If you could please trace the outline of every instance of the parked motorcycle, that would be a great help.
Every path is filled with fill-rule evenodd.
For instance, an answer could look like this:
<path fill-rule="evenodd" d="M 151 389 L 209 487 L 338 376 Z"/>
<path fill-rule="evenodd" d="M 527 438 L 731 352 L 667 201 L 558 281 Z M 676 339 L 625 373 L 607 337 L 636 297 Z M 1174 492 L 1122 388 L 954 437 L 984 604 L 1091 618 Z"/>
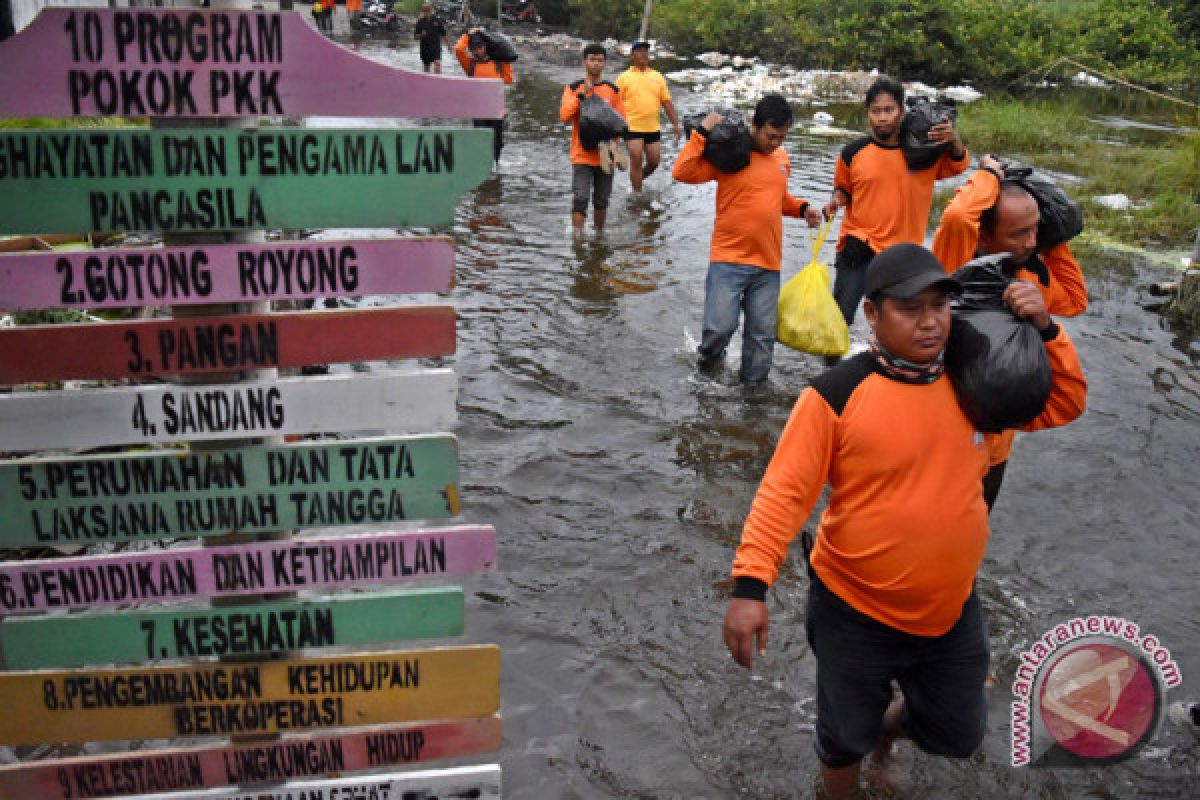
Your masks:
<path fill-rule="evenodd" d="M 371 0 L 365 6 L 363 12 L 357 17 L 357 26 L 359 30 L 393 33 L 398 33 L 402 27 L 402 22 L 393 5 L 385 0 Z"/>

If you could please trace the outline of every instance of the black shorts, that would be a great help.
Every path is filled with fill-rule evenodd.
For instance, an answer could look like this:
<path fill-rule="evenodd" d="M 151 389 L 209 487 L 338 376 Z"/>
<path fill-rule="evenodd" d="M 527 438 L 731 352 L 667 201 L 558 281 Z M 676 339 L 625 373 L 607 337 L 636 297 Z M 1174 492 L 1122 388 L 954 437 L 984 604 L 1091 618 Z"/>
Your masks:
<path fill-rule="evenodd" d="M 637 139 L 644 141 L 647 144 L 657 143 L 661 141 L 661 131 L 649 132 L 639 132 L 627 131 L 624 135 L 626 141 Z"/>
<path fill-rule="evenodd" d="M 441 60 L 442 56 L 441 43 L 435 40 L 434 42 L 428 44 L 424 41 L 420 41 L 420 57 L 423 64 L 428 65 Z"/>
<path fill-rule="evenodd" d="M 600 167 L 586 165 L 572 164 L 572 213 L 586 214 L 590 196 L 595 209 L 604 210 L 608 207 L 613 185 L 613 174 L 604 172 Z"/>
<path fill-rule="evenodd" d="M 989 646 L 980 601 L 974 592 L 967 598 L 959 621 L 941 637 L 922 637 L 899 631 L 857 611 L 823 585 L 811 570 L 806 623 L 808 641 L 817 661 L 817 721 L 815 748 L 820 761 L 832 768 L 848 767 L 873 750 L 881 735 L 883 714 L 892 700 L 892 680 L 898 683 L 905 700 L 903 731 L 923 750 L 932 754 L 961 758 L 969 757 L 981 744 L 986 728 L 987 704 L 984 688 L 989 662 Z"/>

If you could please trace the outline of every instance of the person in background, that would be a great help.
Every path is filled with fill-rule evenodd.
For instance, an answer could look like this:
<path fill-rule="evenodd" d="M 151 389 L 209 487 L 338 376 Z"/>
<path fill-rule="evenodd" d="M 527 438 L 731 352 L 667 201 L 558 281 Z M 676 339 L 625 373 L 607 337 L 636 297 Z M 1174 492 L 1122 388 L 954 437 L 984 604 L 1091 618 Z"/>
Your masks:
<path fill-rule="evenodd" d="M 814 743 L 826 792 L 836 800 L 854 794 L 865 755 L 884 783 L 893 740 L 904 735 L 928 753 L 965 759 L 979 747 L 986 731 L 989 644 L 981 603 L 973 585 L 991 533 L 980 480 L 987 466 L 988 445 L 960 408 L 944 368 L 944 350 L 951 324 L 950 296 L 961 290 L 928 249 L 904 242 L 878 253 L 866 270 L 864 311 L 872 331 L 871 347 L 818 376 L 799 396 L 753 501 L 733 563 L 734 588 L 723 625 L 723 638 L 735 662 L 750 669 L 755 653 L 765 656 L 769 624 L 766 591 L 777 579 L 789 545 L 804 525 L 827 482 L 832 490 L 807 562 L 810 580 L 805 621 L 808 643 L 816 659 L 817 715 Z M 1038 289 L 1020 281 L 1006 288 L 1005 303 L 1039 330 L 1052 371 L 1052 391 L 1045 410 L 1024 429 L 1033 430 L 1068 424 L 1084 412 L 1087 386 L 1072 342 L 1051 318 Z"/>
<path fill-rule="evenodd" d="M 635 192 L 641 192 L 644 180 L 657 169 L 661 161 L 661 132 L 660 111 L 664 110 L 673 127 L 676 140 L 680 138 L 680 124 L 664 77 L 656 70 L 649 67 L 650 42 L 634 41 L 630 53 L 630 67 L 616 79 L 625 105 L 629 130 L 626 136 L 626 145 L 629 153 L 631 186 Z"/>
<path fill-rule="evenodd" d="M 351 30 L 357 30 L 361 27 L 362 5 L 362 0 L 345 0 L 345 4 L 348 15 L 348 20 Z"/>
<path fill-rule="evenodd" d="M 334 0 L 314 0 L 311 11 L 318 30 L 323 33 L 331 35 L 333 26 L 332 19 L 335 5 Z"/>
<path fill-rule="evenodd" d="M 814 228 L 820 224 L 821 215 L 812 205 L 789 194 L 787 186 L 791 171 L 789 157 L 781 146 L 793 122 L 793 113 L 784 96 L 770 93 L 757 102 L 752 121 L 753 150 L 749 165 L 735 173 L 723 173 L 703 158 L 706 136 L 723 117 L 711 112 L 693 133 L 676 160 L 672 174 L 677 181 L 696 184 L 717 181 L 716 214 L 710 249 L 710 265 L 706 277 L 702 340 L 698 349 L 697 368 L 711 375 L 721 366 L 727 345 L 738 326 L 739 314 L 743 317 L 743 335 L 739 379 L 748 390 L 764 387 L 773 361 L 782 257 L 782 216 L 803 218 Z"/>
<path fill-rule="evenodd" d="M 580 103 L 588 97 L 597 96 L 610 105 L 619 113 L 624 114 L 620 90 L 612 83 L 601 79 L 606 63 L 606 51 L 603 45 L 592 43 L 583 49 L 584 78 L 565 86 L 560 104 L 560 120 L 573 125 L 570 147 L 570 161 L 572 165 L 572 198 L 571 219 L 575 236 L 580 237 L 584 229 L 590 195 L 593 207 L 593 223 L 597 233 L 604 229 L 613 182 L 611 166 L 607 172 L 602 168 L 601 155 L 597 150 L 588 150 L 583 147 L 579 134 Z"/>
<path fill-rule="evenodd" d="M 836 163 L 832 196 L 824 210 L 825 218 L 831 218 L 841 209 L 846 209 L 840 231 L 835 262 L 836 275 L 833 293 L 848 325 L 852 324 L 863 295 L 863 283 L 868 263 L 875 254 L 892 245 L 903 242 L 924 244 L 935 181 L 962 173 L 969 164 L 969 153 L 950 121 L 932 127 L 929 137 L 932 141 L 949 144 L 936 163 L 928 169 L 914 171 L 909 169 L 900 145 L 900 128 L 904 113 L 904 87 L 895 80 L 882 75 L 868 88 L 865 99 L 870 135 L 856 139 L 845 145 Z"/>
<path fill-rule="evenodd" d="M 466 75 L 471 78 L 498 79 L 509 85 L 515 81 L 512 63 L 498 62 L 489 57 L 485 40 L 481 34 L 481 28 L 474 26 L 460 37 L 454 48 L 455 55 Z M 504 111 L 501 119 L 473 119 L 473 127 L 486 127 L 492 129 L 494 136 L 494 161 L 498 161 L 504 144 L 503 133 L 508 110 Z"/>
<path fill-rule="evenodd" d="M 1086 310 L 1088 302 L 1086 283 L 1080 266 L 1066 242 L 1038 251 L 1037 236 L 1040 215 L 1036 199 L 1018 184 L 1004 179 L 1003 165 L 990 154 L 980 158 L 979 168 L 956 193 L 944 211 L 932 245 L 933 251 L 947 272 L 953 272 L 977 256 L 1011 253 L 1012 278 L 1031 283 L 1041 291 L 1049 314 L 1073 318 Z M 984 478 L 984 494 L 989 510 L 993 507 L 999 493 L 1015 435 L 1015 431 L 1007 431 L 993 442 L 989 471 Z"/>
<path fill-rule="evenodd" d="M 426 2 L 421 5 L 421 15 L 414 26 L 414 38 L 419 40 L 419 50 L 424 72 L 428 73 L 431 69 L 436 74 L 441 74 L 442 44 L 444 40 L 449 47 L 448 33 L 442 21 L 433 15 L 433 7 L 431 3 Z"/>

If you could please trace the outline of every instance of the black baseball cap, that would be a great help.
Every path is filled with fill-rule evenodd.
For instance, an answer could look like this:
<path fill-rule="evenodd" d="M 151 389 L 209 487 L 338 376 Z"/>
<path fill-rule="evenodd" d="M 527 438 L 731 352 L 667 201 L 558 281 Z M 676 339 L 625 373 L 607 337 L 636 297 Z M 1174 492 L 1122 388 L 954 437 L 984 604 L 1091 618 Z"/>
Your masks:
<path fill-rule="evenodd" d="M 651 46 L 650 42 L 646 40 L 635 40 L 632 44 L 630 50 L 635 50 L 640 48 L 644 48 L 649 50 Z"/>
<path fill-rule="evenodd" d="M 895 298 L 911 298 L 932 287 L 937 286 L 950 293 L 961 293 L 962 287 L 958 281 L 945 272 L 941 264 L 931 251 L 924 247 L 909 243 L 901 243 L 887 248 L 878 254 L 870 261 L 865 278 L 865 292 L 868 297 L 878 294 Z"/>

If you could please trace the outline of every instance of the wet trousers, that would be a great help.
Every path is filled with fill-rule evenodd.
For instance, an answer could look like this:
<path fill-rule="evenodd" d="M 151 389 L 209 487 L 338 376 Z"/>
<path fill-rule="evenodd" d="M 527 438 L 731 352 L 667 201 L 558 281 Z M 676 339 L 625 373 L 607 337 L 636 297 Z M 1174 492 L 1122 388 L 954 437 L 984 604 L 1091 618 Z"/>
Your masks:
<path fill-rule="evenodd" d="M 474 119 L 473 126 L 477 128 L 491 128 L 494 135 L 493 146 L 494 144 L 494 161 L 498 161 L 502 149 L 504 144 L 504 119 Z"/>
<path fill-rule="evenodd" d="M 740 313 L 743 319 L 742 355 L 739 376 L 742 384 L 753 385 L 766 381 L 772 363 L 777 324 L 780 272 L 754 266 L 723 262 L 711 262 L 706 278 L 702 338 L 698 351 L 698 366 L 702 369 L 712 368 L 723 359 L 728 343 L 737 329 Z"/>

